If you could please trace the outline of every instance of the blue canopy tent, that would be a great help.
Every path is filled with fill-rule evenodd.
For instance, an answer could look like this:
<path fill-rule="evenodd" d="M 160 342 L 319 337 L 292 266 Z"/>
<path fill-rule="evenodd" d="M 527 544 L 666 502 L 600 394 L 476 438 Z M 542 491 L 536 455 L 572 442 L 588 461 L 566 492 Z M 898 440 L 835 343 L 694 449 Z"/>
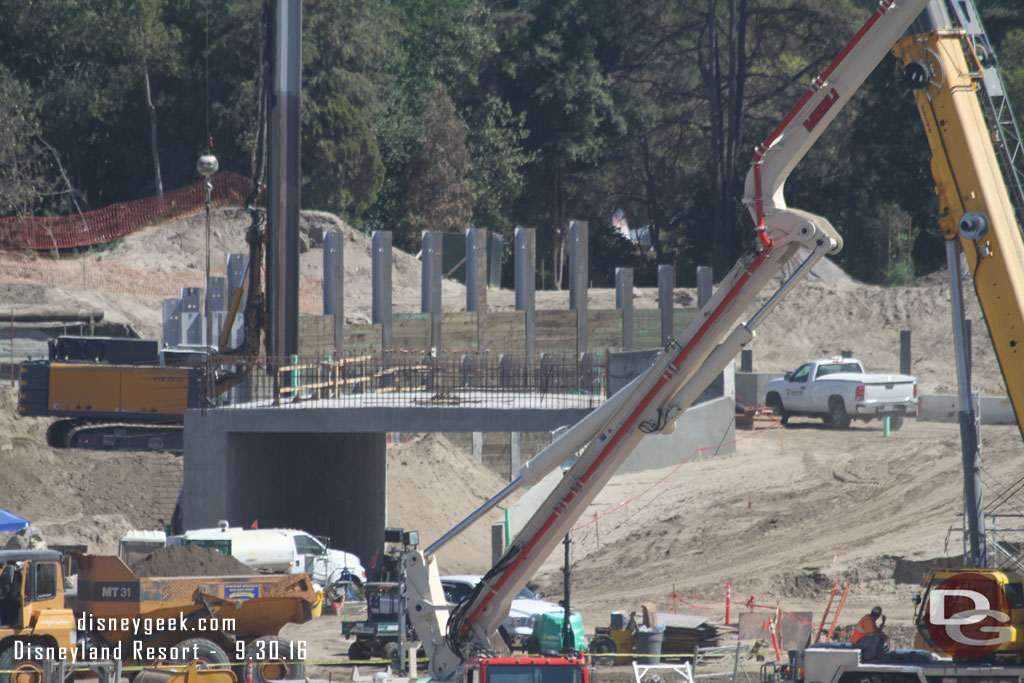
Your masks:
<path fill-rule="evenodd" d="M 12 532 L 20 530 L 28 525 L 29 521 L 0 508 L 0 532 Z"/>

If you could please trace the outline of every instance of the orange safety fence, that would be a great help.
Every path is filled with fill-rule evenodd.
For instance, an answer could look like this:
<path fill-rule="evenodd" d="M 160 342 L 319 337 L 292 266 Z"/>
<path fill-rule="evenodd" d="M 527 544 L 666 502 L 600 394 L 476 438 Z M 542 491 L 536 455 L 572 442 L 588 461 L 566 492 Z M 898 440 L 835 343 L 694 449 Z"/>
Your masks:
<path fill-rule="evenodd" d="M 0 250 L 48 250 L 90 246 L 107 243 L 125 236 L 146 225 L 195 213 L 205 207 L 206 197 L 205 182 L 201 181 L 166 193 L 162 198 L 154 197 L 116 204 L 97 210 L 75 215 L 42 217 L 26 216 L 0 218 Z M 249 179 L 229 171 L 221 171 L 211 177 L 213 187 L 211 199 L 213 204 L 241 204 L 251 191 L 252 184 Z"/>

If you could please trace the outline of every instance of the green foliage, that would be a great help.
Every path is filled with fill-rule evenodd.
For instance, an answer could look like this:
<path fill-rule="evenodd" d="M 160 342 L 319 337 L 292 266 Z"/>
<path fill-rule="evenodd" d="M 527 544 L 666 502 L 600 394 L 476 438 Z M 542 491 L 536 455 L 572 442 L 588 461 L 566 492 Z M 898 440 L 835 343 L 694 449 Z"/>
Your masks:
<path fill-rule="evenodd" d="M 396 240 L 408 246 L 415 245 L 423 230 L 458 231 L 468 228 L 475 196 L 474 184 L 468 177 L 469 170 L 465 128 L 457 116 L 453 104 L 444 87 L 438 84 L 428 102 L 427 131 L 411 158 L 409 181 L 404 193 L 405 199 L 404 212 Z"/>
<path fill-rule="evenodd" d="M 0 215 L 28 215 L 41 203 L 43 195 L 49 190 L 46 159 L 37 139 L 40 129 L 36 107 L 29 87 L 15 78 L 7 69 L 0 65 L 0 108 L 4 113 L 0 118 Z"/>
<path fill-rule="evenodd" d="M 999 61 L 1001 74 L 1013 109 L 1018 117 L 1024 114 L 1024 27 L 1013 30 L 1007 34 L 999 48 Z"/>
<path fill-rule="evenodd" d="M 384 170 L 375 136 L 362 116 L 342 94 L 336 94 L 324 103 L 311 105 L 303 133 L 302 156 L 304 169 L 311 169 L 315 172 L 304 174 L 302 193 L 304 206 L 328 210 L 339 214 L 351 224 L 358 225 L 362 215 L 376 200 L 383 182 Z"/>
<path fill-rule="evenodd" d="M 479 0 L 303 0 L 302 196 L 306 206 L 335 211 L 363 229 L 395 230 L 395 243 L 414 249 L 422 229 L 460 230 L 472 224 L 508 235 L 517 224 L 537 227 L 539 266 L 549 287 L 566 264 L 565 234 L 572 218 L 590 222 L 592 281 L 609 284 L 616 266 L 632 266 L 638 285 L 653 284 L 658 263 L 675 263 L 680 282 L 690 282 L 694 265 L 712 265 L 721 273 L 752 238 L 751 222 L 740 200 L 752 148 L 765 138 L 875 6 L 873 0 L 530 0 L 514 3 Z M 196 181 L 195 162 L 210 135 L 222 169 L 252 175 L 258 138 L 268 0 L 0 0 L 0 213 L 68 213 L 153 194 L 154 161 L 158 161 L 166 191 Z M 913 105 L 891 78 L 892 60 L 886 60 L 803 161 L 787 183 L 787 202 L 829 217 L 847 240 L 839 262 L 856 277 L 873 282 L 899 282 L 942 265 L 942 241 L 936 237 L 929 150 Z M 980 10 L 998 54 L 1014 110 L 1024 112 L 1024 6 L 1016 0 L 980 0 Z M 633 228 L 649 228 L 654 253 L 627 243 L 610 229 L 610 216 L 620 208 Z M 146 102 L 147 77 L 153 108 Z"/>

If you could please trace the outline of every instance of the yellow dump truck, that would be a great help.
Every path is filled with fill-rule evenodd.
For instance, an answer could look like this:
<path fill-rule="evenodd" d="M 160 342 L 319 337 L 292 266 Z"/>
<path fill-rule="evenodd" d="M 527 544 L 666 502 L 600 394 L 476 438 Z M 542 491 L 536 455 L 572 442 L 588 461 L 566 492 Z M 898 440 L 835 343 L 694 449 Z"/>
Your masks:
<path fill-rule="evenodd" d="M 309 621 L 316 596 L 307 574 L 230 576 L 138 577 L 119 558 L 72 553 L 64 562 L 58 553 L 46 550 L 0 550 L 0 683 L 40 683 L 44 661 L 62 659 L 66 661 L 118 660 L 129 666 L 197 660 L 213 665 L 254 662 L 254 681 L 304 677 L 304 652 L 301 646 L 276 637 L 284 624 Z M 64 595 L 66 564 L 77 574 L 77 593 Z"/>

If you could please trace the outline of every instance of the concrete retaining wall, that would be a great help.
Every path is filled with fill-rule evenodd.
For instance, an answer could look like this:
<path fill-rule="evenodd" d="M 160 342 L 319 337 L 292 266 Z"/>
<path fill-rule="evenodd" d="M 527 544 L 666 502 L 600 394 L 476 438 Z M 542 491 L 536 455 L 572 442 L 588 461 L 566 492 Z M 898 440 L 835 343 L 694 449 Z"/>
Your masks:
<path fill-rule="evenodd" d="M 770 381 L 781 377 L 785 374 L 781 372 L 766 373 L 746 372 L 736 371 L 735 376 L 735 393 L 738 402 L 745 404 L 765 404 L 765 386 Z"/>
<path fill-rule="evenodd" d="M 958 422 L 958 397 L 953 395 L 920 395 L 919 400 L 918 415 L 917 419 L 921 421 L 946 422 Z M 981 396 L 978 410 L 981 424 L 1018 424 L 1012 406 L 1008 397 L 997 397 Z"/>
<path fill-rule="evenodd" d="M 678 464 L 691 457 L 696 449 L 714 444 L 725 443 L 718 450 L 702 452 L 703 457 L 735 451 L 735 399 L 731 396 L 725 396 L 691 407 L 675 424 L 675 429 L 671 434 L 650 435 L 644 438 L 620 469 L 619 473 L 632 472 Z M 528 491 L 509 509 L 511 536 L 515 536 L 556 486 L 563 474 L 561 468 L 557 468 Z"/>

